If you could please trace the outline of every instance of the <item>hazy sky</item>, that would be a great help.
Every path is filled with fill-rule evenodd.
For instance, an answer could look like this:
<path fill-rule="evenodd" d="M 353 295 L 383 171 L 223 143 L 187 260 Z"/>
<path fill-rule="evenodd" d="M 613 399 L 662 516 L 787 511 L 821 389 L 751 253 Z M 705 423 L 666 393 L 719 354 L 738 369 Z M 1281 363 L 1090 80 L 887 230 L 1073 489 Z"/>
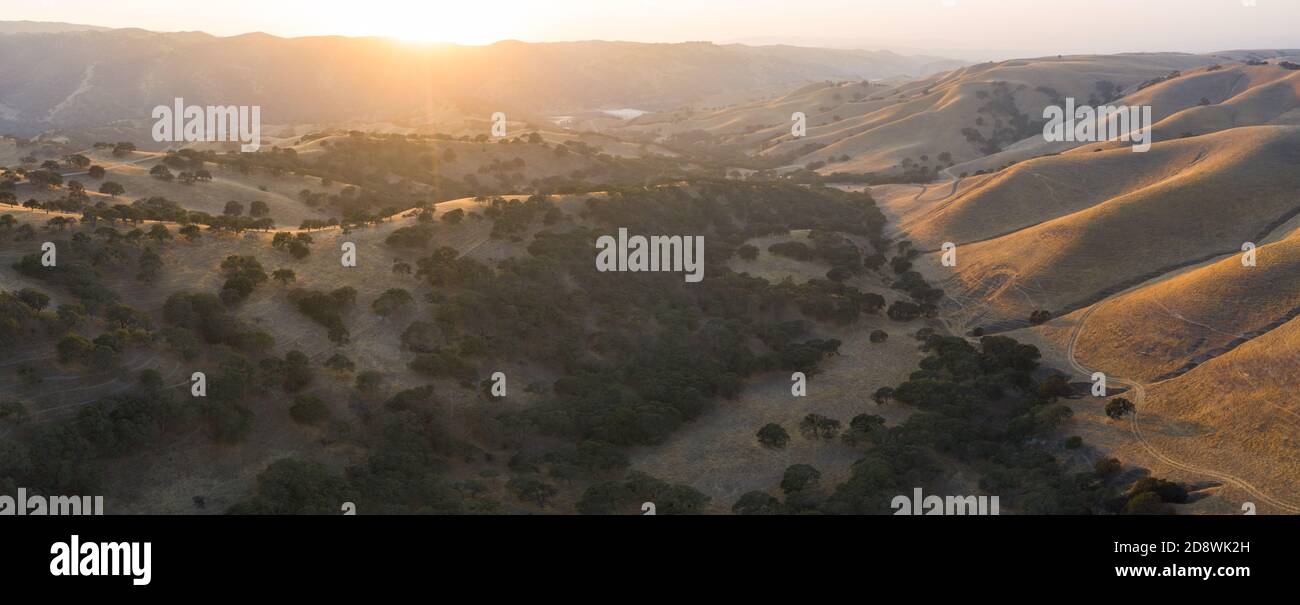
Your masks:
<path fill-rule="evenodd" d="M 1059 0 L 426 0 L 221 0 L 207 1 L 147 0 L 4 0 L 0 20 L 60 21 L 167 31 L 199 30 L 222 36 L 257 31 L 286 36 L 333 34 L 390 36 L 410 40 L 481 44 L 503 39 L 538 41 L 597 39 L 666 42 L 693 40 L 732 41 L 935 51 L 990 50 L 996 55 L 1173 50 L 1196 52 L 1241 48 L 1300 47 L 1300 0 L 1097 0 L 1074 2 Z"/>

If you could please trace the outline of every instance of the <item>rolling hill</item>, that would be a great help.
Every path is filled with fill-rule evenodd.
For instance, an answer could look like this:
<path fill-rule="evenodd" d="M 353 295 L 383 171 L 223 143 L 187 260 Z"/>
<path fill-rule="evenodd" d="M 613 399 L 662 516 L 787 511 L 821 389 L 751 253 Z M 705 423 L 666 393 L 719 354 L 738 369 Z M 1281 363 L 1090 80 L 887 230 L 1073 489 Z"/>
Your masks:
<path fill-rule="evenodd" d="M 1172 72 L 1208 66 L 1222 60 L 1208 56 L 1169 53 L 1096 56 L 1048 57 L 972 65 L 898 85 L 849 82 L 810 85 L 781 97 L 713 111 L 646 116 L 629 122 L 625 128 L 664 137 L 701 131 L 715 138 L 719 145 L 737 145 L 793 166 L 821 162 L 818 172 L 880 172 L 897 170 L 905 160 L 937 166 L 963 163 L 994 153 L 1032 135 L 1041 135 L 1041 108 L 1067 97 L 1098 102 L 1111 101 L 1147 82 L 1168 76 Z M 796 139 L 790 135 L 791 112 L 802 111 L 808 116 L 808 136 Z"/>
<path fill-rule="evenodd" d="M 1300 128 L 1286 126 L 1239 128 L 1204 136 L 1159 143 L 1147 154 L 1135 154 L 1123 149 L 1084 154 L 1071 154 L 1027 162 L 967 193 L 925 221 L 918 221 L 916 231 L 928 245 L 938 241 L 959 241 L 961 259 L 955 272 L 935 268 L 937 258 L 921 264 L 959 301 L 980 301 L 958 313 L 969 326 L 1026 318 L 1032 310 L 1049 310 L 1058 316 L 1172 270 L 1240 250 L 1243 242 L 1257 242 L 1295 216 L 1298 208 L 1294 196 L 1300 177 L 1290 168 L 1300 157 Z M 1016 183 L 1033 183 L 1032 188 L 1016 187 Z"/>
<path fill-rule="evenodd" d="M 49 129 L 75 129 L 124 120 L 148 119 L 151 108 L 179 96 L 196 105 L 261 104 L 265 124 L 280 124 L 368 119 L 419 120 L 448 112 L 485 117 L 498 110 L 522 118 L 546 113 L 620 108 L 663 109 L 721 96 L 827 79 L 923 76 L 960 64 L 931 57 L 906 57 L 887 52 L 725 45 L 707 43 L 647 44 L 599 41 L 533 44 L 507 40 L 486 46 L 416 45 L 375 38 L 315 37 L 286 39 L 258 33 L 223 38 L 201 33 L 161 33 L 135 29 L 0 35 L 0 80 L 25 84 L 0 91 L 0 132 L 30 135 Z"/>

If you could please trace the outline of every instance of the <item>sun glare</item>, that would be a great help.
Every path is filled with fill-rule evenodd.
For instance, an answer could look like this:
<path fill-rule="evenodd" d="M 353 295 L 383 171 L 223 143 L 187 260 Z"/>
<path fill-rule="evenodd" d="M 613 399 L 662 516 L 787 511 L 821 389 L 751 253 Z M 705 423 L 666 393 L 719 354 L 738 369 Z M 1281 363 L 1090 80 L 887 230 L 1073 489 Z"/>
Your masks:
<path fill-rule="evenodd" d="M 365 29 L 368 35 L 385 36 L 412 43 L 451 43 L 467 45 L 482 45 L 513 37 L 513 20 L 499 10 L 492 10 L 483 4 L 471 3 L 452 5 L 437 2 L 408 8 L 399 19 L 390 14 L 377 15 L 363 23 L 354 23 L 349 26 L 359 30 Z"/>

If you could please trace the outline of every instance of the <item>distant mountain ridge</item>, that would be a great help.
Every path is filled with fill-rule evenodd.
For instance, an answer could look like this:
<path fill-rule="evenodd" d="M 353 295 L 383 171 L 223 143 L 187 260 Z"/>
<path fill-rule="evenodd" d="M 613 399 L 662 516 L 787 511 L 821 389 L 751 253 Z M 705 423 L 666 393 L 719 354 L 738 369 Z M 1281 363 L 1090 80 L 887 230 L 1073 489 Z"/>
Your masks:
<path fill-rule="evenodd" d="M 13 34 L 31 34 L 85 31 L 101 31 L 111 29 L 106 27 L 62 22 L 21 21 L 0 21 L 0 35 Z"/>
<path fill-rule="evenodd" d="M 500 42 L 486 46 L 414 45 L 381 38 L 314 37 L 284 38 L 258 33 L 221 38 L 198 32 L 162 33 L 136 29 L 95 30 L 73 25 L 0 22 L 0 32 L 35 31 L 0 36 L 0 80 L 12 85 L 0 90 L 0 131 L 29 136 L 49 129 L 86 127 L 124 119 L 147 119 L 151 108 L 179 96 L 194 104 L 261 104 L 264 122 L 277 123 L 405 116 L 433 106 L 457 105 L 479 111 L 553 112 L 625 107 L 666 109 L 730 93 L 825 80 L 919 77 L 958 67 L 964 63 L 929 57 L 908 57 L 885 51 L 836 50 L 782 46 L 756 47 L 695 42 L 671 44 L 589 41 L 553 43 Z M 40 33 L 36 25 L 49 25 L 54 33 Z"/>

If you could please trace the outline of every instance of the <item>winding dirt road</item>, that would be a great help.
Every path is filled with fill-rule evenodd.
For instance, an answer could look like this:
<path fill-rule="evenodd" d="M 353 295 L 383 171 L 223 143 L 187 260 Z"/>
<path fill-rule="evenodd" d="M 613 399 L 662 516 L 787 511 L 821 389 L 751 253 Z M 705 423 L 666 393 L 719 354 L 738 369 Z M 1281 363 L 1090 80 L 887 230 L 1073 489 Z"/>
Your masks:
<path fill-rule="evenodd" d="M 1130 379 L 1106 375 L 1106 380 L 1129 388 L 1131 399 L 1135 407 L 1131 420 L 1131 430 L 1135 438 L 1150 454 L 1169 466 L 1191 473 L 1207 476 L 1235 486 L 1250 494 L 1258 500 L 1283 511 L 1294 514 L 1300 513 L 1300 507 L 1271 496 L 1242 478 L 1224 472 L 1179 461 L 1161 452 L 1144 437 L 1139 418 L 1146 396 L 1146 385 Z M 1090 378 L 1094 371 L 1079 362 L 1076 356 L 1076 346 L 1088 318 L 1096 311 L 1114 299 L 1108 299 L 1090 307 L 1076 322 L 1069 341 L 1067 354 L 1069 362 L 1075 370 Z"/>

